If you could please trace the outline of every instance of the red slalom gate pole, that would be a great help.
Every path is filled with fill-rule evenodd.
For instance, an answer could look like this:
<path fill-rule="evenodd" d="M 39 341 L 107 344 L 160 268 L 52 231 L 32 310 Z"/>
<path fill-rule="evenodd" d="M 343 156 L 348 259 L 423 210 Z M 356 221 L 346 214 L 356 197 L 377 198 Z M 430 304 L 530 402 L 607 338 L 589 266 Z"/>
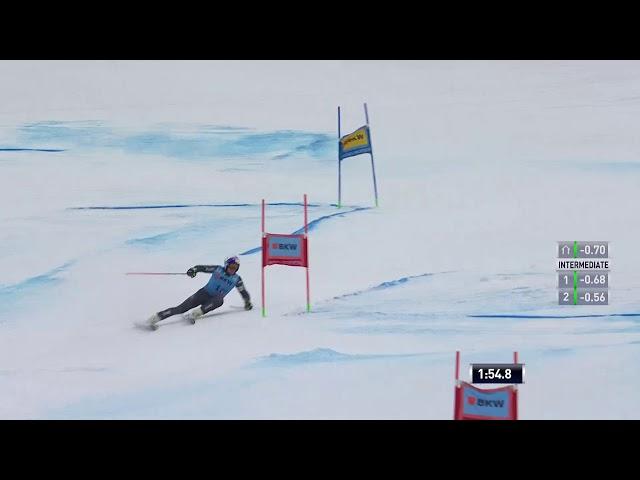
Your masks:
<path fill-rule="evenodd" d="M 307 211 L 307 196 L 308 195 L 304 194 L 304 221 L 305 231 L 305 235 L 307 235 L 308 231 L 308 223 L 307 218 L 308 220 Z"/>
<path fill-rule="evenodd" d="M 310 312 L 310 286 L 309 277 L 308 254 L 309 256 L 308 247 L 308 226 L 307 203 L 307 196 L 308 195 L 304 194 L 304 223 L 305 229 L 306 253 L 307 257 L 306 276 L 307 301 L 307 312 Z"/>
<path fill-rule="evenodd" d="M 262 251 L 262 266 L 261 279 L 262 301 L 262 317 L 266 317 L 265 302 L 265 280 L 264 263 L 265 253 L 264 248 L 265 248 L 264 244 L 265 232 L 265 201 L 266 200 L 262 199 L 262 246 L 263 244 Z"/>
<path fill-rule="evenodd" d="M 513 385 L 513 391 L 514 399 L 513 397 L 514 415 L 514 419 L 518 421 L 518 391 L 517 384 Z M 518 364 L 518 353 L 516 350 L 514 353 L 514 364 Z"/>
<path fill-rule="evenodd" d="M 460 355 L 460 351 L 456 351 L 455 377 L 454 398 L 454 414 L 453 419 L 456 420 L 457 418 L 458 403 L 459 395 L 459 377 Z"/>
<path fill-rule="evenodd" d="M 265 302 L 265 287 L 264 282 L 265 284 L 264 266 L 262 266 L 262 317 L 266 317 Z"/>

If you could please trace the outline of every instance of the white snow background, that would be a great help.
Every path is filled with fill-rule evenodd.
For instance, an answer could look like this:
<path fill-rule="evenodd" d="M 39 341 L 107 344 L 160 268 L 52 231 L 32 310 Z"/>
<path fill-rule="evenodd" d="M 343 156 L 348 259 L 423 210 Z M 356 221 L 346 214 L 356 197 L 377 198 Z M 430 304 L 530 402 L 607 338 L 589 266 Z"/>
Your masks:
<path fill-rule="evenodd" d="M 640 200 L 640 62 L 583 61 L 1 61 L 0 72 L 0 419 L 230 419 L 451 419 L 455 350 L 461 350 L 465 380 L 470 362 L 509 362 L 516 349 L 526 366 L 526 383 L 519 388 L 521 419 L 640 419 L 640 321 L 637 205 Z M 125 276 L 128 271 L 182 272 L 194 264 L 220 264 L 226 256 L 248 252 L 260 245 L 260 200 L 267 199 L 267 231 L 289 234 L 303 227 L 302 194 L 309 194 L 310 247 L 312 313 L 305 313 L 304 269 L 278 266 L 267 267 L 267 318 L 260 316 L 260 252 L 242 255 L 240 272 L 257 308 L 245 313 L 238 292 L 231 292 L 222 308 L 192 326 L 173 316 L 156 332 L 138 330 L 132 323 L 181 302 L 204 284 L 209 276 Z M 555 261 L 557 240 L 609 240 L 612 266 L 610 306 L 557 306 Z M 343 162 L 343 208 L 337 209 L 337 105 L 343 106 L 343 135 L 363 125 L 365 100 L 369 111 L 381 206 L 374 209 L 369 155 L 350 158 Z"/>

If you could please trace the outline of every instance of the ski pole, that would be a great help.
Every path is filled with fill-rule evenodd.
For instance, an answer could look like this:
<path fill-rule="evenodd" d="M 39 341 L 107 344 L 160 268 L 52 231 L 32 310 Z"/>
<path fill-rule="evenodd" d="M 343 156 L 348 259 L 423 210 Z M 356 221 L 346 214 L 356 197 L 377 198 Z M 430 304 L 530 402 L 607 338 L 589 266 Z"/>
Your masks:
<path fill-rule="evenodd" d="M 126 275 L 186 275 L 186 273 L 180 273 L 152 272 L 127 272 Z"/>

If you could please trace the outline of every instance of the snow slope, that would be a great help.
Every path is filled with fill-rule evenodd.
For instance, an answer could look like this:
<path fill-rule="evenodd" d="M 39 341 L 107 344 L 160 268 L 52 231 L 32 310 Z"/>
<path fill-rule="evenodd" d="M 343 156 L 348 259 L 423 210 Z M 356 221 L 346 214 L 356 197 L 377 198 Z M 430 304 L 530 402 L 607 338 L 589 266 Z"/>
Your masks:
<path fill-rule="evenodd" d="M 463 362 L 509 362 L 515 349 L 526 364 L 526 384 L 520 388 L 520 418 L 639 418 L 640 384 L 634 366 L 640 358 L 640 255 L 636 252 L 639 156 L 635 122 L 640 113 L 640 62 L 247 62 L 2 62 L 0 69 L 0 321 L 0 418 L 452 418 L 454 351 L 462 350 Z M 242 299 L 233 291 L 222 308 L 191 327 L 172 317 L 155 333 L 134 328 L 133 322 L 181 301 L 205 283 L 207 276 L 132 277 L 126 271 L 183 271 L 197 263 L 220 263 L 226 255 L 241 254 L 241 274 L 258 308 L 260 299 L 260 200 L 267 199 L 267 230 L 287 234 L 302 228 L 302 194 L 309 194 L 312 313 L 305 313 L 304 270 L 277 266 L 267 268 L 267 318 L 237 309 Z M 557 240 L 610 240 L 612 269 L 610 306 L 561 308 L 556 304 L 555 247 Z M 336 209 L 336 105 L 344 107 L 343 132 L 362 126 L 362 101 L 369 103 L 381 207 L 373 207 L 369 157 L 353 157 L 343 163 L 344 208 Z"/>

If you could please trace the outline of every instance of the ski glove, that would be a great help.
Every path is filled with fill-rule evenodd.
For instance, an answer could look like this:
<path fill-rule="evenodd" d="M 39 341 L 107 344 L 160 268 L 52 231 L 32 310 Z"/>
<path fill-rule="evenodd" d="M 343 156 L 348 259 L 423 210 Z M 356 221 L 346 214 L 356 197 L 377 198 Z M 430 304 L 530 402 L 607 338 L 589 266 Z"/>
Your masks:
<path fill-rule="evenodd" d="M 189 268 L 186 273 L 188 276 L 192 278 L 196 276 L 197 272 L 197 270 L 193 267 L 191 268 Z"/>
<path fill-rule="evenodd" d="M 251 310 L 253 307 L 250 301 L 246 301 L 248 302 L 245 302 L 245 310 Z"/>

